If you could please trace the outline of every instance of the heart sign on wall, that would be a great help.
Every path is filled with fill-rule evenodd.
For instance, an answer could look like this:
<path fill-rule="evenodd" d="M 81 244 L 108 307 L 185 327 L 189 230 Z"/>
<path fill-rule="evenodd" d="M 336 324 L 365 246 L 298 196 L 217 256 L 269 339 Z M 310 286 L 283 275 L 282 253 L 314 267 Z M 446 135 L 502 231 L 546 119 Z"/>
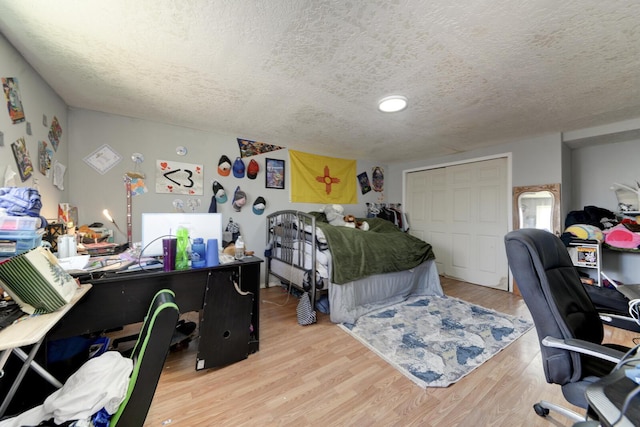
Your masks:
<path fill-rule="evenodd" d="M 201 165 L 184 163 L 165 160 L 157 160 L 156 165 L 156 193 L 186 194 L 187 195 L 203 195 L 203 166 Z"/>

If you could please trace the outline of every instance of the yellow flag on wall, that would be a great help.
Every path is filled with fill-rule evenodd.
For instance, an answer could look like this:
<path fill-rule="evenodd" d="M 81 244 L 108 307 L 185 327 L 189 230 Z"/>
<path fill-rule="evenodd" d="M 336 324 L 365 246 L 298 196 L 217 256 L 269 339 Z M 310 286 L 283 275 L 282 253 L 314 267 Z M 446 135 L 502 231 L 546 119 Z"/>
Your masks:
<path fill-rule="evenodd" d="M 289 150 L 291 166 L 291 202 L 319 203 L 328 204 L 334 203 L 341 204 L 357 204 L 357 198 L 356 161 L 310 154 L 297 151 Z"/>

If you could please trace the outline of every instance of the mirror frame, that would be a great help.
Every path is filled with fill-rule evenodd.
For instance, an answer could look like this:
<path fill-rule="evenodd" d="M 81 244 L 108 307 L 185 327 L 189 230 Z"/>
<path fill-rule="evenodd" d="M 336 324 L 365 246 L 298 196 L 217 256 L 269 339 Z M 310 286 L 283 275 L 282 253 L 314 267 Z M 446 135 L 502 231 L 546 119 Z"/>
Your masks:
<path fill-rule="evenodd" d="M 560 236 L 562 226 L 560 212 L 560 183 L 556 183 L 554 184 L 548 184 L 528 186 L 521 186 L 513 187 L 512 192 L 513 197 L 512 201 L 513 217 L 513 230 L 519 229 L 520 219 L 518 203 L 518 199 L 523 193 L 544 191 L 548 191 L 553 195 L 554 201 L 552 216 L 554 234 Z"/>

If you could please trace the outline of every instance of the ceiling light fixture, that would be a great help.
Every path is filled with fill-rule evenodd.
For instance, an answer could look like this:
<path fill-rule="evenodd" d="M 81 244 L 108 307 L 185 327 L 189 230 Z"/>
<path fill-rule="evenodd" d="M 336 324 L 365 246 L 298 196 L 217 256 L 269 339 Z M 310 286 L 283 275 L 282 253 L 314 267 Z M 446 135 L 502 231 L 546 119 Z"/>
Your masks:
<path fill-rule="evenodd" d="M 378 109 L 382 112 L 398 112 L 404 110 L 407 106 L 407 99 L 405 96 L 397 95 L 388 96 L 380 100 L 378 104 Z"/>

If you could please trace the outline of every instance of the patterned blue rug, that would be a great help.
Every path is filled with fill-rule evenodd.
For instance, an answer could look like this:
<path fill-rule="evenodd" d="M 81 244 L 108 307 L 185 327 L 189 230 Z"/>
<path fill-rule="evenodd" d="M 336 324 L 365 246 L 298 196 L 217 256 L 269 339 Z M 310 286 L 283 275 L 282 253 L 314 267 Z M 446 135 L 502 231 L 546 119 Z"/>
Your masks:
<path fill-rule="evenodd" d="M 501 313 L 454 298 L 445 296 L 411 297 L 401 303 L 375 311 L 359 318 L 355 324 L 343 324 L 339 326 L 371 349 L 421 387 L 446 387 L 460 379 L 514 341 L 533 326 L 531 321 Z"/>

